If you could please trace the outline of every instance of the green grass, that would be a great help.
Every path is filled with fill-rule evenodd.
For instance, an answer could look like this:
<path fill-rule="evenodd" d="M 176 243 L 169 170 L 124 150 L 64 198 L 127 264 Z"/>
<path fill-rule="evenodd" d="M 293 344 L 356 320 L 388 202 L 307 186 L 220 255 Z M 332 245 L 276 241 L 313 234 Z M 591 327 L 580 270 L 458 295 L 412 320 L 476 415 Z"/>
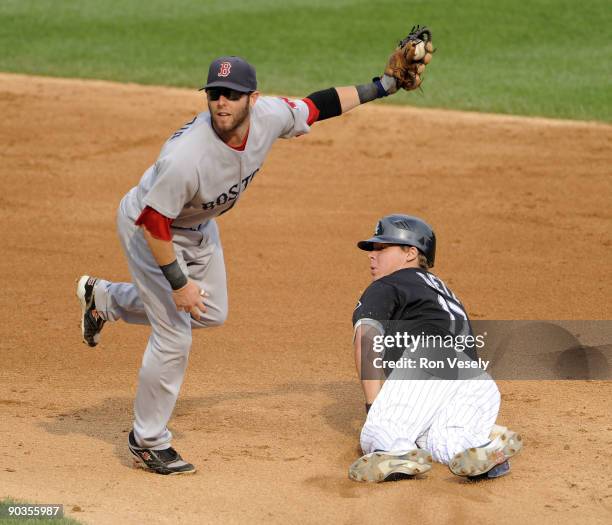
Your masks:
<path fill-rule="evenodd" d="M 241 54 L 256 65 L 262 91 L 302 96 L 319 88 L 365 82 L 380 72 L 389 53 L 414 22 L 431 26 L 438 51 L 428 72 L 423 93 L 390 97 L 389 102 L 424 106 L 593 120 L 612 121 L 612 40 L 609 36 L 612 25 L 612 10 L 607 0 L 572 1 L 568 0 L 496 0 L 431 0 L 425 1 L 343 0 L 1 0 L 0 5 L 0 70 L 43 75 L 96 78 L 143 83 L 198 87 L 205 78 L 207 63 L 220 54 Z"/>
<path fill-rule="evenodd" d="M 79 522 L 70 518 L 59 518 L 49 519 L 17 517 L 6 517 L 8 505 L 28 504 L 26 502 L 18 501 L 8 498 L 0 500 L 0 525 L 40 524 L 45 525 L 79 525 Z"/>

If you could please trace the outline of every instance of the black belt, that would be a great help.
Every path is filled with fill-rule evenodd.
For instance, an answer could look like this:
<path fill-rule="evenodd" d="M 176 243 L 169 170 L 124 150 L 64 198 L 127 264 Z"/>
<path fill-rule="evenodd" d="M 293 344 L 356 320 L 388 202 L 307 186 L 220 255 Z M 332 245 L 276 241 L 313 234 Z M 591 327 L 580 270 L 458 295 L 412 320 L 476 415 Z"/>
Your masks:
<path fill-rule="evenodd" d="M 193 227 L 184 227 L 176 226 L 172 225 L 171 228 L 184 230 L 199 231 L 199 227 L 200 225 Z"/>

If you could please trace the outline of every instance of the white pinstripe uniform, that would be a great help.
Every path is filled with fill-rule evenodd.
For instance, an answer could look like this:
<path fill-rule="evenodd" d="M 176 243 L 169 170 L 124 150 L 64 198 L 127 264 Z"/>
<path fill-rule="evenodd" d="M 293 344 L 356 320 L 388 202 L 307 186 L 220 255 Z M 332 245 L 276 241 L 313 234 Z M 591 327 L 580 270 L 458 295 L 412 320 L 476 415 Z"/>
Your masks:
<path fill-rule="evenodd" d="M 377 450 L 388 451 L 406 451 L 419 447 L 431 452 L 434 460 L 446 464 L 459 452 L 486 444 L 498 414 L 500 403 L 500 395 L 496 384 L 488 374 L 483 373 L 476 378 L 472 375 L 469 379 L 440 379 L 435 376 L 419 375 L 429 379 L 407 379 L 415 374 L 396 368 L 385 382 L 371 407 L 361 433 L 361 446 L 365 455 Z M 433 274 L 421 269 L 404 269 L 373 282 L 363 294 L 353 317 L 355 329 L 362 324 L 380 324 L 380 320 L 421 320 L 425 323 L 438 319 L 454 320 L 457 316 L 468 320 L 461 303 L 445 284 Z"/>
<path fill-rule="evenodd" d="M 391 451 L 405 451 L 418 447 L 430 451 L 435 461 L 448 464 L 454 455 L 469 448 L 481 446 L 489 441 L 489 436 L 497 417 L 500 403 L 500 394 L 494 381 L 490 379 L 458 380 L 393 380 L 392 376 L 384 384 L 369 413 L 361 433 L 361 445 L 365 454 L 378 450 Z"/>

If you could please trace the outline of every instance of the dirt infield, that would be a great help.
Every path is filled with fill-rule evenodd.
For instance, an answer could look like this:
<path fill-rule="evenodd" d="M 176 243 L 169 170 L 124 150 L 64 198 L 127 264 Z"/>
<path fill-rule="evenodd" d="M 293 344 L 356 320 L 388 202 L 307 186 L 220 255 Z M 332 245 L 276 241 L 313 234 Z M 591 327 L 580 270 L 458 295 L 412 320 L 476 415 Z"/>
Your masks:
<path fill-rule="evenodd" d="M 612 126 L 381 106 L 362 107 L 342 118 L 316 124 L 311 135 L 279 142 L 238 206 L 219 220 L 229 276 L 230 316 L 225 327 L 196 332 L 187 376 L 171 425 L 179 450 L 201 470 L 193 477 L 164 478 L 133 469 L 126 445 L 138 370 L 148 329 L 117 323 L 104 329 L 101 346 L 91 350 L 81 343 L 73 282 L 82 272 L 122 281 L 130 278 L 115 232 L 114 219 L 117 203 L 153 161 L 165 138 L 204 107 L 201 95 L 188 90 L 0 75 L 1 142 L 0 211 L 3 233 L 0 358 L 0 440 L 0 495 L 45 503 L 64 503 L 69 514 L 86 523 L 487 523 L 609 523 L 612 519 L 612 382 L 503 382 L 500 422 L 522 432 L 526 449 L 514 461 L 512 475 L 494 482 L 466 483 L 439 464 L 424 478 L 364 487 L 347 479 L 347 467 L 356 457 L 364 408 L 351 357 L 351 315 L 354 303 L 369 281 L 366 259 L 353 244 L 370 233 L 378 217 L 394 211 L 422 215 L 434 225 L 439 239 L 436 273 L 449 282 L 475 319 L 611 319 Z"/>

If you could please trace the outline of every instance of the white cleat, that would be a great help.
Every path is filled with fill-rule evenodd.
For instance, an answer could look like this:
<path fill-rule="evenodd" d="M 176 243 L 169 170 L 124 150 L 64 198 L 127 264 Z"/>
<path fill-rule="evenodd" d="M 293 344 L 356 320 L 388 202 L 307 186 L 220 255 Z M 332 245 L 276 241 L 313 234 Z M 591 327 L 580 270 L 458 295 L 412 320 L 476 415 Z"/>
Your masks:
<path fill-rule="evenodd" d="M 414 450 L 396 452 L 392 451 L 379 451 L 367 454 L 363 456 L 353 463 L 349 468 L 349 478 L 355 481 L 366 482 L 381 482 L 387 479 L 393 475 L 399 475 L 414 476 L 418 474 L 422 474 L 430 470 L 432 466 L 432 456 L 427 450 L 421 449 L 412 449 Z"/>
<path fill-rule="evenodd" d="M 510 458 L 519 453 L 523 446 L 522 439 L 520 435 L 510 430 L 506 429 L 506 431 L 496 436 L 489 444 L 479 447 L 471 448 L 455 455 L 449 464 L 449 468 L 453 474 L 466 477 L 474 477 L 487 473 L 493 469 L 498 465 L 504 464 Z M 504 473 L 509 472 L 509 468 Z"/>

